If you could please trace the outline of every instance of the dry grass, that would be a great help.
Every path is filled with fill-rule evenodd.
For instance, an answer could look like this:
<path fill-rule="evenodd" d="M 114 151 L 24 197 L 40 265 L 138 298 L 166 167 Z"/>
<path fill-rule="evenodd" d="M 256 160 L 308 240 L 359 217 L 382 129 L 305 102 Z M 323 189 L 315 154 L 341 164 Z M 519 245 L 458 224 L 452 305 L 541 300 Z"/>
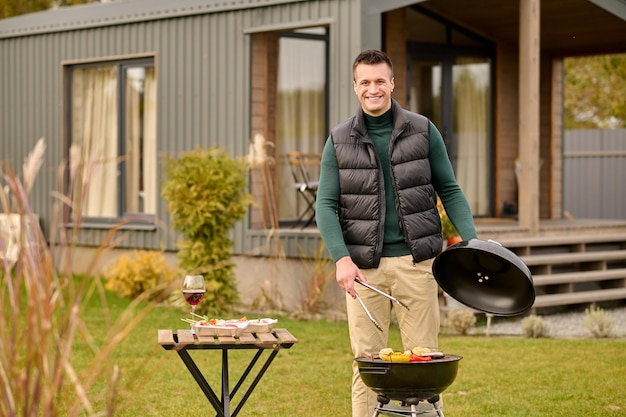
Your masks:
<path fill-rule="evenodd" d="M 73 239 L 64 226 L 69 220 L 69 213 L 74 213 L 72 220 L 75 225 L 80 222 L 80 198 L 76 198 L 72 190 L 85 190 L 85 182 L 76 175 L 72 175 L 70 181 L 73 185 L 69 195 L 57 194 L 50 240 L 46 240 L 38 226 L 38 220 L 29 207 L 28 193 L 42 164 L 45 145 L 41 139 L 26 159 L 20 177 L 6 162 L 2 168 L 1 209 L 2 213 L 19 215 L 20 225 L 16 238 L 18 249 L 17 258 L 9 260 L 2 256 L 0 274 L 0 416 L 39 416 L 43 417 L 64 416 L 113 416 L 116 411 L 120 392 L 127 388 L 121 377 L 121 369 L 109 360 L 115 350 L 152 309 L 154 304 L 142 304 L 140 299 L 128 305 L 124 311 L 115 318 L 111 316 L 102 282 L 88 274 L 76 280 L 69 272 L 72 263 Z M 102 301 L 98 316 L 104 320 L 102 328 L 107 329 L 103 337 L 95 337 L 93 330 L 83 317 L 84 303 L 95 297 Z M 113 229 L 100 247 L 100 253 L 114 246 L 114 237 L 117 230 Z M 0 253 L 4 253 L 6 243 L 3 238 L 0 242 Z M 78 160 L 77 165 L 87 166 L 84 162 Z M 72 174 L 80 171 L 71 169 Z"/>

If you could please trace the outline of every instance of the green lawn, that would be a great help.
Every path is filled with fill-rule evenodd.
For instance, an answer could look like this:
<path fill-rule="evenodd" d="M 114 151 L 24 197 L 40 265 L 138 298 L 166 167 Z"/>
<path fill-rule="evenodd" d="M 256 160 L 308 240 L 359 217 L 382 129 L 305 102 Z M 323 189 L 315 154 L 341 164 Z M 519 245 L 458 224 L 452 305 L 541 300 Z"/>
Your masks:
<path fill-rule="evenodd" d="M 489 417 L 516 416 L 531 417 L 586 416 L 626 416 L 626 339 L 578 339 L 574 340 L 531 339 L 512 337 L 458 336 L 443 335 L 440 340 L 441 351 L 463 356 L 455 383 L 444 392 L 446 417 L 474 416 Z M 350 416 L 350 382 L 352 357 L 350 353 L 346 324 L 326 321 L 298 321 L 278 316 L 278 326 L 288 328 L 300 341 L 290 349 L 282 350 L 240 413 L 239 417 Z M 112 357 L 121 368 L 124 376 L 119 416 L 215 416 L 207 400 L 175 352 L 162 349 L 157 343 L 157 328 L 179 329 L 188 326 L 180 320 L 185 312 L 169 307 L 157 307 L 133 330 L 132 337 L 116 348 Z M 192 354 L 210 382 L 216 384 L 220 377 L 220 351 L 197 351 Z M 231 382 L 237 377 L 254 351 L 238 351 L 231 354 Z M 104 326 L 98 303 L 93 303 L 85 312 L 87 327 Z M 400 349 L 399 334 L 394 329 L 389 346 Z M 126 303 L 111 297 L 113 312 L 122 310 Z M 89 362 L 87 350 L 77 350 L 78 359 Z"/>

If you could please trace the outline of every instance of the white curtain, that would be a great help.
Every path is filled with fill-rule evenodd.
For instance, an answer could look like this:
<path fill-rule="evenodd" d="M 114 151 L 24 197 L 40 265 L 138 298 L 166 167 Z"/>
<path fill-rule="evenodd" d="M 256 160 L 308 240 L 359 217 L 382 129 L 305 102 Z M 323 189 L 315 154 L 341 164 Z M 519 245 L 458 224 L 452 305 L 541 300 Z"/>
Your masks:
<path fill-rule="evenodd" d="M 136 213 L 140 212 L 141 172 L 141 147 L 142 143 L 141 108 L 141 103 L 143 88 L 143 68 L 132 68 L 126 70 L 127 75 L 125 89 L 125 98 L 126 110 L 125 153 L 126 179 L 127 183 L 126 192 L 126 207 L 129 212 Z"/>
<path fill-rule="evenodd" d="M 80 148 L 80 157 L 84 164 L 85 199 L 83 201 L 83 215 L 91 217 L 116 217 L 118 200 L 117 185 L 118 171 L 117 167 L 118 141 L 117 129 L 118 125 L 117 108 L 117 71 L 115 66 L 102 66 L 104 67 L 77 69 L 73 70 L 72 93 L 72 118 L 73 146 Z M 77 193 L 78 197 L 83 193 Z"/>
<path fill-rule="evenodd" d="M 156 131 L 157 99 L 157 85 L 155 72 L 155 68 L 147 68 L 146 72 L 144 98 L 144 147 L 143 151 L 144 157 L 143 165 L 144 177 L 143 183 L 144 195 L 144 213 L 153 214 L 157 214 L 157 205 L 159 195 L 157 181 L 157 142 Z"/>
<path fill-rule="evenodd" d="M 460 59 L 453 69 L 455 94 L 455 130 L 458 146 L 456 174 L 460 185 L 467 197 L 474 215 L 480 215 L 489 213 L 489 157 L 489 128 L 488 124 L 489 98 L 489 65 L 485 63 L 478 63 L 474 60 L 468 59 Z"/>
<path fill-rule="evenodd" d="M 125 212 L 156 214 L 157 197 L 156 172 L 156 82 L 153 68 L 134 67 L 127 70 L 126 87 L 126 113 L 125 117 L 126 129 L 125 139 L 126 145 L 126 205 Z"/>

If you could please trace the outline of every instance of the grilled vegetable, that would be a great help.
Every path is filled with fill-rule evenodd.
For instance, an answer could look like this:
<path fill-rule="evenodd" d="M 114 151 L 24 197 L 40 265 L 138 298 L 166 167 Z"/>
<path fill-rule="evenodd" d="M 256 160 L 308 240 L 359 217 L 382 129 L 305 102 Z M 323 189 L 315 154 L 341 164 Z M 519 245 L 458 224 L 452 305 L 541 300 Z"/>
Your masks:
<path fill-rule="evenodd" d="M 417 355 L 421 355 L 426 353 L 430 353 L 431 351 L 429 348 L 425 347 L 421 347 L 417 346 L 412 349 L 412 353 Z"/>

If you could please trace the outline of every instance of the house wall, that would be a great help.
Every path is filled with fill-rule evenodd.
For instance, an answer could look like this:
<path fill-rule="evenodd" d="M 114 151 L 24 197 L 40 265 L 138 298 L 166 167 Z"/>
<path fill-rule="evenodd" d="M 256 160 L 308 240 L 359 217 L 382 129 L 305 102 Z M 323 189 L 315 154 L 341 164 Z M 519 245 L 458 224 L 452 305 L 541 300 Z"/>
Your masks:
<path fill-rule="evenodd" d="M 271 107 L 259 110 L 258 90 L 251 88 L 251 36 L 291 28 L 326 25 L 330 28 L 330 89 L 329 104 L 330 124 L 334 125 L 354 112 L 357 102 L 352 93 L 350 72 L 352 61 L 361 48 L 361 0 L 329 0 L 325 1 L 268 2 L 268 7 L 253 7 L 175 16 L 112 24 L 104 22 L 102 26 L 73 30 L 48 31 L 36 34 L 8 36 L 0 39 L 0 73 L 2 109 L 0 116 L 0 157 L 14 164 L 23 160 L 39 138 L 44 137 L 47 145 L 46 160 L 32 193 L 31 202 L 49 237 L 52 225 L 52 190 L 58 190 L 57 171 L 66 154 L 65 132 L 63 64 L 152 55 L 155 59 L 158 88 L 157 140 L 160 158 L 175 157 L 198 146 L 207 147 L 219 146 L 235 156 L 247 155 L 250 138 L 257 132 L 271 134 L 272 124 L 262 124 L 273 116 Z M 151 228 L 127 227 L 117 235 L 117 247 L 176 250 L 177 235 L 172 230 L 165 202 L 161 201 L 158 207 L 158 225 Z M 78 245 L 99 246 L 104 240 L 110 228 L 84 224 L 78 236 Z M 246 253 L 252 249 L 246 232 L 249 218 L 235 226 L 232 237 L 235 244 L 235 253 Z M 97 7 L 118 7 L 112 4 Z"/>
<path fill-rule="evenodd" d="M 248 83 L 249 37 L 242 35 L 246 13 L 228 12 L 128 24 L 7 39 L 1 41 L 3 92 L 4 106 L 12 108 L 11 113 L 0 115 L 3 143 L 10 143 L 16 148 L 2 151 L 13 161 L 21 161 L 37 139 L 44 136 L 47 146 L 46 161 L 33 193 L 32 205 L 49 230 L 52 215 L 50 191 L 57 189 L 56 172 L 64 157 L 66 146 L 64 132 L 66 128 L 63 112 L 63 64 L 122 57 L 154 56 L 158 87 L 157 144 L 160 158 L 176 156 L 197 146 L 220 146 L 233 155 L 241 155 L 247 152 L 249 110 L 247 89 Z M 125 230 L 118 245 L 122 247 L 145 248 L 175 248 L 175 237 L 171 232 L 165 202 L 161 200 L 157 213 L 161 223 L 158 228 L 146 230 Z M 103 240 L 109 229 L 85 227 L 79 235 L 78 244 L 98 246 Z"/>
<path fill-rule="evenodd" d="M 550 126 L 550 135 L 551 139 L 549 158 L 549 171 L 548 173 L 551 189 L 549 193 L 549 219 L 559 219 L 564 216 L 563 163 L 563 149 L 564 127 L 563 121 L 564 103 L 564 62 L 563 58 L 553 58 L 551 61 L 551 77 L 552 81 L 551 86 L 552 90 L 550 96 L 551 98 L 550 107 L 552 115 Z"/>
<path fill-rule="evenodd" d="M 392 61 L 394 66 L 394 92 L 393 96 L 402 107 L 407 107 L 407 73 L 408 63 L 406 41 L 407 37 L 406 30 L 406 9 L 402 8 L 389 11 L 383 15 L 384 31 L 383 41 L 384 49 Z"/>
<path fill-rule="evenodd" d="M 404 11 L 401 7 L 384 14 L 383 34 L 380 45 L 363 33 L 369 30 L 364 24 L 376 4 L 375 0 L 267 1 L 260 7 L 257 2 L 203 12 L 183 12 L 124 23 L 104 23 L 100 26 L 73 30 L 59 29 L 37 34 L 0 37 L 0 81 L 2 110 L 0 114 L 0 158 L 17 163 L 22 161 L 40 137 L 44 137 L 48 147 L 45 164 L 32 192 L 32 204 L 48 233 L 52 222 L 52 190 L 57 190 L 57 171 L 65 155 L 63 104 L 63 63 L 146 55 L 155 57 L 158 86 L 158 146 L 161 157 L 174 156 L 198 146 L 221 146 L 237 157 L 247 154 L 250 140 L 259 132 L 270 140 L 274 134 L 273 118 L 275 113 L 271 96 L 275 81 L 268 78 L 276 33 L 281 30 L 323 25 L 329 26 L 330 39 L 329 122 L 332 127 L 352 114 L 358 103 L 352 91 L 351 65 L 356 54 L 363 48 L 384 47 L 393 58 L 396 69 L 396 98 L 406 97 L 404 84 L 406 65 Z M 495 169 L 494 210 L 499 217 L 505 203 L 517 205 L 517 183 L 515 177 L 515 159 L 518 153 L 518 46 L 500 43 L 497 48 L 495 72 Z M 558 71 L 542 56 L 542 80 L 548 80 L 541 88 L 541 154 L 545 161 L 541 174 L 541 217 L 559 217 L 561 199 L 553 183 L 559 179 L 558 102 L 549 98 L 558 89 Z M 177 234 L 172 232 L 165 204 L 162 200 L 158 208 L 159 226 L 146 229 L 125 229 L 116 243 L 117 247 L 176 250 Z M 263 255 L 268 233 L 248 229 L 249 224 L 262 222 L 263 216 L 258 214 L 236 224 L 232 234 L 235 254 Z M 302 249 L 315 251 L 320 244 L 319 234 L 288 233 L 282 235 L 287 256 L 302 256 Z M 105 240 L 108 228 L 92 227 L 80 230 L 78 244 L 95 247 Z M 251 63 L 264 55 L 269 58 L 261 68 L 251 68 Z M 118 7 L 114 3 L 97 7 Z"/>
<path fill-rule="evenodd" d="M 559 82 L 559 78 L 555 78 L 553 72 L 553 63 L 549 56 L 542 55 L 540 63 L 540 142 L 540 148 L 539 153 L 540 157 L 539 188 L 540 201 L 539 212 L 540 218 L 547 219 L 552 217 L 552 204 L 558 202 L 551 197 L 552 188 L 551 175 L 553 162 L 561 157 L 553 154 L 553 142 L 560 140 L 554 137 L 553 123 L 560 119 L 560 114 L 555 114 L 556 109 L 552 107 L 552 102 L 551 95 L 554 89 L 553 83 Z"/>
<path fill-rule="evenodd" d="M 503 215 L 503 206 L 512 204 L 517 207 L 517 183 L 515 175 L 515 160 L 518 154 L 518 85 L 519 81 L 518 72 L 518 49 L 507 45 L 499 44 L 497 48 L 495 71 L 495 87 L 496 91 L 495 104 L 495 162 L 495 189 L 494 196 L 495 212 L 497 216 Z"/>
<path fill-rule="evenodd" d="M 502 211 L 505 204 L 517 204 L 518 185 L 515 173 L 515 163 L 518 156 L 519 126 L 518 113 L 519 105 L 518 101 L 519 81 L 518 71 L 519 53 L 516 47 L 500 44 L 497 49 L 496 67 L 495 146 L 495 159 L 496 178 L 494 202 L 497 216 L 507 215 Z M 540 192 L 540 219 L 561 218 L 562 191 L 556 182 L 561 180 L 561 152 L 560 147 L 562 135 L 562 89 L 563 77 L 559 61 L 553 61 L 549 56 L 542 56 L 540 64 L 541 79 L 540 92 L 540 151 L 541 165 L 539 182 Z"/>

